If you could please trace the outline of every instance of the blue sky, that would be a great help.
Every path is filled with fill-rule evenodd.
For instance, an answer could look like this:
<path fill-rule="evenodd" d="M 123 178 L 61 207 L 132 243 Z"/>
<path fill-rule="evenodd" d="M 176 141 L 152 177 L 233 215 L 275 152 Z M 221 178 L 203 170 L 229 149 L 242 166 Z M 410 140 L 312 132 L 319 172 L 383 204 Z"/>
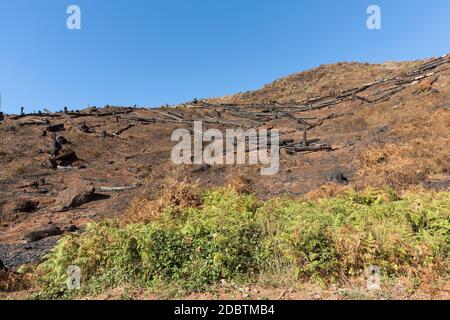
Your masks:
<path fill-rule="evenodd" d="M 450 0 L 417 1 L 397 0 L 317 0 L 313 1 L 293 0 L 74 0 L 0 0 L 0 85 L 3 112 L 17 113 L 23 105 L 26 112 L 46 108 L 58 110 L 66 106 L 72 109 L 80 109 L 90 105 L 137 105 L 150 107 L 181 102 L 196 98 L 218 96 L 256 89 L 280 77 L 326 63 L 345 61 L 378 62 L 389 60 L 408 60 L 441 55 L 450 52 Z M 68 30 L 66 26 L 66 8 L 74 3 L 81 8 L 82 30 Z M 366 8 L 372 4 L 380 5 L 382 12 L 382 30 L 368 30 Z"/>

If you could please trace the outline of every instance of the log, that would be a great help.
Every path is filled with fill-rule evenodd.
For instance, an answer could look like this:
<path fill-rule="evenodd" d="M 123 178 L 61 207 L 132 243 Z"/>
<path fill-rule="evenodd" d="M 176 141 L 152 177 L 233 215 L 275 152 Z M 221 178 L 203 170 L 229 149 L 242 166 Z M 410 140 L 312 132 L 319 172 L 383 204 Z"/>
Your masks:
<path fill-rule="evenodd" d="M 124 132 L 134 127 L 134 125 L 128 125 L 128 126 L 117 131 L 113 133 L 113 135 L 118 136 L 122 134 Z"/>
<path fill-rule="evenodd" d="M 71 159 L 75 159 L 76 157 L 75 151 L 71 150 L 51 158 L 51 161 L 55 162 L 56 161 Z"/>
<path fill-rule="evenodd" d="M 64 124 L 56 124 L 54 125 L 50 125 L 46 127 L 46 131 L 51 132 L 56 132 L 63 131 L 65 128 Z"/>
<path fill-rule="evenodd" d="M 65 114 L 72 117 L 71 118 L 89 117 L 90 116 L 102 117 L 113 116 L 117 115 L 126 114 L 136 111 L 136 109 L 129 109 L 131 110 L 119 111 L 110 112 L 98 113 L 81 113 L 69 112 Z"/>
<path fill-rule="evenodd" d="M 100 191 L 105 192 L 121 192 L 134 189 L 136 187 L 132 186 L 128 186 L 130 187 L 100 187 Z"/>
<path fill-rule="evenodd" d="M 26 126 L 41 125 L 45 125 L 46 123 L 45 121 L 41 120 L 30 119 L 29 121 L 19 122 L 19 125 L 22 126 Z"/>
<path fill-rule="evenodd" d="M 31 232 L 25 235 L 23 239 L 28 243 L 36 242 L 49 237 L 56 236 L 63 234 L 63 231 L 59 228 L 53 225 L 52 225 L 48 227 L 48 228 Z"/>
<path fill-rule="evenodd" d="M 128 120 L 143 123 L 151 123 L 153 124 L 157 122 L 163 122 L 174 123 L 175 121 L 168 120 L 155 118 L 151 117 L 135 116 L 131 116 L 121 115 L 120 117 L 125 120 Z M 178 122 L 179 121 L 175 122 L 178 123 Z"/>
<path fill-rule="evenodd" d="M 312 145 L 305 146 L 301 145 L 289 146 L 285 147 L 288 153 L 307 152 L 327 151 L 332 151 L 333 149 L 330 145 L 326 144 L 310 144 Z"/>
<path fill-rule="evenodd" d="M 201 121 L 205 123 L 212 124 L 217 124 L 234 126 L 239 127 L 240 125 L 240 123 L 229 121 L 217 119 L 212 120 L 203 118 L 196 117 L 192 117 L 189 121 L 188 119 L 187 122 L 192 121 Z"/>
<path fill-rule="evenodd" d="M 57 166 L 57 169 L 58 171 L 67 172 L 75 170 L 79 169 L 78 168 L 70 166 Z"/>
<path fill-rule="evenodd" d="M 62 114 L 63 117 L 70 122 L 71 125 L 78 130 L 83 133 L 91 133 L 91 131 L 87 125 L 83 123 L 84 124 L 79 124 L 67 115 L 66 114 Z"/>
<path fill-rule="evenodd" d="M 412 72 L 403 74 L 387 79 L 383 79 L 357 87 L 342 91 L 340 93 L 337 97 L 333 97 L 327 96 L 310 98 L 303 102 L 296 103 L 296 105 L 290 104 L 280 104 L 270 106 L 250 104 L 246 105 L 228 104 L 220 104 L 202 105 L 201 108 L 220 108 L 225 109 L 233 107 L 234 108 L 238 108 L 237 112 L 244 108 L 257 108 L 270 110 L 274 107 L 277 109 L 292 109 L 293 112 L 304 112 L 323 108 L 339 104 L 347 100 L 355 98 L 362 100 L 368 103 L 376 103 L 387 100 L 392 95 L 404 89 L 404 85 L 412 83 L 412 82 L 433 76 L 436 72 L 428 72 L 441 65 L 450 62 L 450 57 L 446 56 L 440 58 L 434 59 L 429 62 L 423 64 Z M 365 97 L 356 95 L 373 87 L 387 83 L 393 83 L 398 85 L 393 88 L 388 89 L 388 93 L 374 100 L 371 100 Z"/>
<path fill-rule="evenodd" d="M 151 110 L 151 111 L 166 117 L 170 119 L 174 120 L 181 123 L 182 121 L 183 123 L 183 118 L 175 115 L 158 110 L 154 109 Z"/>

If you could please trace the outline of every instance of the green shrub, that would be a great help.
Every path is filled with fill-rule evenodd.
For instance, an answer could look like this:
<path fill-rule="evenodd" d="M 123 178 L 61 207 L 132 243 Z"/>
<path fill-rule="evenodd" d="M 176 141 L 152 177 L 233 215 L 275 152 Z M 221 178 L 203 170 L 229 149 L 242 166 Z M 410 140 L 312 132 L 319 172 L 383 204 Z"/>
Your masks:
<path fill-rule="evenodd" d="M 122 284 L 129 283 L 151 286 L 154 281 L 173 282 L 188 290 L 203 290 L 209 285 L 222 279 L 237 279 L 241 277 L 249 277 L 258 272 L 258 255 L 261 238 L 260 229 L 254 218 L 257 202 L 253 196 L 240 196 L 228 190 L 205 193 L 203 209 L 187 209 L 180 214 L 169 209 L 151 224 L 142 225 L 136 224 L 121 228 L 117 223 L 111 222 L 90 225 L 82 236 L 71 235 L 66 237 L 52 250 L 47 259 L 39 268 L 42 274 L 41 281 L 45 290 L 44 296 L 65 296 L 67 292 L 65 282 L 67 278 L 66 270 L 69 265 L 76 265 L 81 268 L 83 293 L 97 293 L 107 288 L 112 288 Z"/>
<path fill-rule="evenodd" d="M 257 281 L 259 275 L 267 273 L 282 277 L 290 276 L 294 282 L 300 279 L 313 279 L 323 284 L 362 274 L 369 265 L 379 265 L 387 276 L 412 275 L 419 278 L 422 270 L 431 270 L 447 276 L 450 259 L 450 193 L 410 194 L 401 199 L 388 193 L 372 190 L 361 193 L 352 192 L 340 197 L 315 201 L 280 199 L 270 200 L 260 204 L 253 195 L 240 195 L 229 189 L 219 189 L 204 193 L 201 207 L 182 209 L 169 207 L 149 224 L 134 224 L 123 226 L 116 222 L 90 224 L 82 235 L 68 235 L 61 240 L 38 269 L 42 286 L 41 298 L 68 297 L 72 294 L 98 293 L 106 289 L 124 285 L 131 285 L 151 288 L 159 284 L 171 284 L 188 291 L 204 290 L 223 279 L 231 281 Z M 68 265 L 78 265 L 82 271 L 82 291 L 68 291 L 66 287 Z"/>
<path fill-rule="evenodd" d="M 313 202 L 285 200 L 274 200 L 267 203 L 258 211 L 257 217 L 263 229 L 267 268 L 279 273 L 295 268 L 297 275 L 328 280 L 362 274 L 369 265 L 379 265 L 387 275 L 397 275 L 418 274 L 425 268 L 430 267 L 442 271 L 448 271 L 450 228 L 450 193 L 413 195 L 400 199 L 393 198 L 378 191 L 368 190 L 363 193 L 350 193 L 345 196 Z"/>

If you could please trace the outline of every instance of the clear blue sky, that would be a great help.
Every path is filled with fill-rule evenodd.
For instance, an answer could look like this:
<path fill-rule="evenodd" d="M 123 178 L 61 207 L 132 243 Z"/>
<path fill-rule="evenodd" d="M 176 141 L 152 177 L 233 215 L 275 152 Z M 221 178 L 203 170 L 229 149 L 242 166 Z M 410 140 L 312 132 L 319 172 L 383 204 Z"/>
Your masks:
<path fill-rule="evenodd" d="M 408 60 L 440 55 L 450 52 L 450 0 L 417 1 L 399 0 L 304 0 L 71 0 L 0 0 L 0 87 L 3 97 L 3 112 L 17 113 L 22 105 L 28 113 L 46 107 L 56 111 L 65 107 L 80 109 L 90 105 L 102 106 L 108 104 L 154 106 L 179 103 L 190 99 L 217 96 L 255 89 L 282 76 L 327 63 L 342 61 L 382 62 L 388 60 Z M 371 4 L 378 4 L 382 10 L 382 31 L 371 31 L 366 28 L 366 9 Z M 66 8 L 72 4 L 80 5 L 82 12 L 82 31 L 71 31 L 66 28 Z"/>

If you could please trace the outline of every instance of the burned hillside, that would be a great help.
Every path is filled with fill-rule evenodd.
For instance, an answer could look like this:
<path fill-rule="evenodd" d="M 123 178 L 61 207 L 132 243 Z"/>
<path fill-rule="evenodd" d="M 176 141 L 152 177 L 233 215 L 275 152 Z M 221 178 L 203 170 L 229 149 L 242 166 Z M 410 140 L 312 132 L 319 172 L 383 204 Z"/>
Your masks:
<path fill-rule="evenodd" d="M 388 63 L 383 65 L 347 64 L 324 66 L 279 80 L 258 91 L 221 98 L 197 100 L 177 106 L 154 109 L 131 107 L 88 108 L 80 111 L 42 112 L 35 114 L 3 115 L 0 124 L 0 260 L 9 268 L 14 269 L 24 263 L 37 262 L 65 232 L 82 231 L 87 222 L 125 217 L 134 200 L 143 196 L 154 197 L 170 182 L 197 181 L 205 188 L 224 184 L 238 174 L 251 181 L 252 189 L 260 199 L 288 195 L 300 197 L 317 193 L 332 193 L 341 188 L 389 187 L 401 192 L 414 187 L 450 191 L 450 57 L 444 57 L 409 63 Z M 262 177 L 257 166 L 240 166 L 174 165 L 170 158 L 172 148 L 171 133 L 178 128 L 192 129 L 193 121 L 202 121 L 206 128 L 272 128 L 280 130 L 280 172 L 274 176 Z"/>

